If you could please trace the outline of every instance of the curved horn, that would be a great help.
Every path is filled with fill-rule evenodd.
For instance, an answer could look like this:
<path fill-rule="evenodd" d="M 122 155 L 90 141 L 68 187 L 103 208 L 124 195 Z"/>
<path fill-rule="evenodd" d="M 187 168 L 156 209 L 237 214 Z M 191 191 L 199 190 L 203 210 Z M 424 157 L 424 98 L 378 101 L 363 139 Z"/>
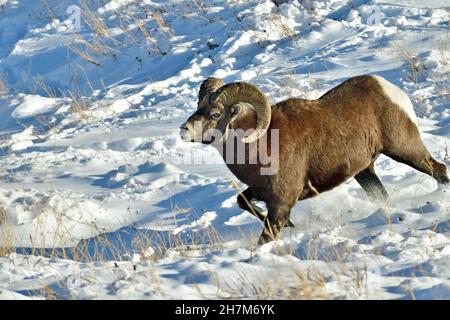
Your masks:
<path fill-rule="evenodd" d="M 216 91 L 212 100 L 216 103 L 218 102 L 222 103 L 225 107 L 229 107 L 239 102 L 244 102 L 252 104 L 254 106 L 257 116 L 257 121 L 255 131 L 241 140 L 245 143 L 250 143 L 255 141 L 265 134 L 270 124 L 271 118 L 271 107 L 268 98 L 255 86 L 246 82 L 238 82 L 225 85 Z"/>
<path fill-rule="evenodd" d="M 205 96 L 209 93 L 214 92 L 218 89 L 224 85 L 224 81 L 220 79 L 211 77 L 210 77 L 205 80 L 201 84 L 198 97 L 199 101 L 203 100 Z"/>

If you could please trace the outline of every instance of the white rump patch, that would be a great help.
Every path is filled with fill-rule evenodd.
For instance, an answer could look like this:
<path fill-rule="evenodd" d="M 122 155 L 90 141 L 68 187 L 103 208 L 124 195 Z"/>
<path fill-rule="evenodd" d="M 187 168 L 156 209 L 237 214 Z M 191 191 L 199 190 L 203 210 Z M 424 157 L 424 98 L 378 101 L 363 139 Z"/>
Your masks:
<path fill-rule="evenodd" d="M 404 91 L 403 91 L 398 87 L 385 79 L 379 76 L 373 76 L 378 82 L 381 86 L 384 92 L 389 99 L 406 113 L 413 123 L 418 124 L 416 115 L 411 101 Z"/>

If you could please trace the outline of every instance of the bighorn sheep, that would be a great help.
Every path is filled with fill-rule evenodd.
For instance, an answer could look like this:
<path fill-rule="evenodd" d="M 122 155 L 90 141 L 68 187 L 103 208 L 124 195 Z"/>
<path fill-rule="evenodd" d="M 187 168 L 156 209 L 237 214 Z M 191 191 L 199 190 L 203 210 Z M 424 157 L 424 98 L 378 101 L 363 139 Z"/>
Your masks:
<path fill-rule="evenodd" d="M 237 200 L 240 207 L 254 214 L 264 221 L 265 226 L 259 241 L 260 245 L 276 238 L 283 227 L 290 224 L 289 218 L 291 209 L 296 202 L 329 190 L 354 177 L 371 198 L 387 200 L 388 194 L 375 172 L 374 162 L 381 153 L 431 176 L 441 183 L 446 184 L 450 182 L 446 166 L 433 158 L 421 140 L 414 111 L 411 101 L 401 89 L 381 77 L 367 75 L 351 78 L 329 91 L 317 100 L 308 100 L 296 98 L 288 99 L 271 106 L 267 97 L 254 85 L 244 82 L 225 84 L 221 79 L 207 78 L 200 87 L 197 110 L 181 127 L 181 134 L 184 140 L 211 144 L 211 138 L 207 133 L 209 128 L 223 132 L 223 140 L 212 143 L 219 149 L 226 139 L 228 129 L 256 129 L 242 140 L 246 146 L 266 136 L 270 136 L 273 129 L 279 129 L 278 171 L 272 175 L 261 175 L 259 171 L 263 165 L 259 162 L 252 164 L 227 164 L 232 173 L 249 187 L 239 194 Z M 259 208 L 249 201 L 260 200 L 266 203 L 268 211 L 266 218 Z M 196 120 L 201 126 L 195 125 Z"/>

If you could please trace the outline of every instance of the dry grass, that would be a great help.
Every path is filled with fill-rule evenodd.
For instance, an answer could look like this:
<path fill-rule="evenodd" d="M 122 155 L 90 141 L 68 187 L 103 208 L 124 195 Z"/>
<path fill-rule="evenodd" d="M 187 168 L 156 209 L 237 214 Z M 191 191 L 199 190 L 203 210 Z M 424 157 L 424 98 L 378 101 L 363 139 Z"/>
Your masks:
<path fill-rule="evenodd" d="M 132 13 L 134 9 L 128 10 L 116 10 L 111 13 L 115 17 L 116 25 L 114 27 L 122 29 L 124 37 L 111 34 L 111 27 L 106 22 L 109 15 L 105 16 L 99 13 L 91 7 L 88 1 L 82 0 L 80 4 L 83 26 L 87 28 L 89 32 L 94 35 L 92 38 L 85 38 L 82 33 L 72 30 L 72 35 L 76 41 L 72 44 L 68 46 L 70 50 L 87 62 L 99 67 L 102 65 L 98 61 L 100 56 L 108 56 L 115 59 L 121 53 L 117 49 L 131 45 L 136 46 L 140 45 L 141 39 L 145 40 L 151 47 L 148 54 L 164 55 L 165 53 L 158 46 L 153 34 L 160 34 L 169 39 L 175 35 L 171 26 L 166 22 L 165 17 L 166 11 L 163 9 L 157 9 L 151 10 L 143 5 L 138 8 L 139 14 Z M 47 4 L 48 15 L 52 20 L 56 19 L 56 16 Z M 150 29 L 148 24 L 152 22 L 156 24 L 158 28 Z M 197 0 L 196 6 L 202 7 Z M 139 5 L 139 3 L 133 5 Z"/>
<path fill-rule="evenodd" d="M 344 292 L 346 297 L 363 298 L 371 298 L 371 288 L 369 282 L 369 265 L 355 265 L 348 262 L 345 257 L 353 252 L 353 248 L 341 243 L 324 249 L 321 245 L 320 233 L 311 233 L 304 244 L 294 243 L 275 242 L 271 251 L 275 258 L 267 272 L 255 273 L 250 267 L 258 261 L 253 259 L 254 251 L 250 249 L 249 261 L 234 261 L 238 263 L 248 262 L 249 269 L 236 269 L 237 276 L 225 278 L 214 270 L 209 275 L 217 289 L 217 299 L 236 299 L 252 297 L 258 299 L 332 299 L 339 298 L 338 292 L 331 292 L 327 290 L 331 274 L 337 288 Z M 90 223 L 86 224 L 97 230 L 100 235 L 81 241 L 75 246 L 68 246 L 65 237 L 70 230 L 58 230 L 59 237 L 51 241 L 53 248 L 41 249 L 49 244 L 44 240 L 36 241 L 37 235 L 45 229 L 46 223 L 45 219 L 39 219 L 37 224 L 35 237 L 30 236 L 31 245 L 27 253 L 31 255 L 65 259 L 85 263 L 92 268 L 93 279 L 88 280 L 93 284 L 101 280 L 95 279 L 95 269 L 99 262 L 115 261 L 114 266 L 118 267 L 119 262 L 129 262 L 137 255 L 142 263 L 156 261 L 169 257 L 189 260 L 225 250 L 227 246 L 217 230 L 211 227 L 195 232 L 173 234 L 169 232 L 148 232 L 133 228 L 115 232 L 114 236 Z M 29 293 L 49 299 L 59 299 L 58 292 L 67 290 L 67 277 L 62 277 L 60 281 Z M 7 256 L 16 251 L 11 242 L 11 234 L 3 232 L 0 236 L 0 256 Z M 158 288 L 162 280 L 151 267 L 151 263 L 145 265 L 148 270 L 148 277 L 154 287 Z M 318 269 L 312 266 L 305 270 L 298 261 L 320 261 L 326 263 L 325 269 Z M 191 279 L 190 283 L 196 288 L 199 297 L 212 298 L 211 292 L 204 292 L 201 285 Z M 3 227 L 8 224 L 6 211 L 0 206 L 0 230 L 9 230 Z M 47 203 L 42 200 L 40 211 L 45 211 Z M 279 261 L 277 257 L 287 258 Z M 418 270 L 425 274 L 427 270 Z M 104 268 L 110 268 L 106 263 Z"/>
<path fill-rule="evenodd" d="M 12 245 L 11 246 L 12 240 L 12 235 L 11 231 L 7 212 L 4 208 L 4 207 L 0 205 L 0 257 L 6 256 L 16 251 Z"/>
<path fill-rule="evenodd" d="M 288 24 L 283 21 L 283 17 L 281 15 L 277 14 L 272 14 L 268 19 L 269 24 L 271 24 L 274 28 L 278 32 L 281 39 L 285 39 L 294 40 L 297 38 L 297 34 L 295 32 Z"/>
<path fill-rule="evenodd" d="M 448 100 L 450 97 L 450 88 L 448 84 L 448 81 L 450 74 L 449 72 L 439 73 L 428 69 L 425 64 L 418 55 L 415 55 L 402 44 L 398 43 L 394 47 L 397 55 L 401 61 L 406 61 L 408 65 L 408 69 L 407 78 L 417 87 L 424 77 L 433 84 L 433 93 L 436 95 Z M 443 39 L 439 40 L 436 45 L 436 49 L 440 55 L 439 63 L 443 65 L 448 65 L 450 54 L 450 21 L 449 24 L 446 35 Z M 420 101 L 422 97 L 416 97 Z"/>
<path fill-rule="evenodd" d="M 274 300 L 278 299 L 297 300 L 328 299 L 331 298 L 325 289 L 325 277 L 318 271 L 304 271 L 292 264 L 287 274 L 281 273 L 281 270 L 286 270 L 286 266 L 276 265 L 273 266 L 272 272 L 256 274 L 249 272 L 245 272 L 241 271 L 235 279 L 229 279 L 225 282 L 220 280 L 218 275 L 216 278 L 215 284 L 223 294 L 217 298 L 239 299 L 251 297 L 252 299 L 263 300 Z"/>
<path fill-rule="evenodd" d="M 88 104 L 86 100 L 80 93 L 81 92 L 75 92 L 69 89 L 68 96 L 70 98 L 70 102 L 69 103 L 72 111 L 78 115 L 80 119 L 87 120 L 88 118 L 86 112 L 88 109 Z"/>
<path fill-rule="evenodd" d="M 96 61 L 89 53 L 73 45 L 70 45 L 69 47 L 72 51 L 78 55 L 84 60 L 96 66 L 101 66 L 101 64 Z M 90 44 L 87 46 L 95 48 L 95 50 L 99 50 L 97 49 L 100 48 L 100 46 L 91 46 Z M 83 42 L 86 43 L 87 45 L 87 42 Z"/>
<path fill-rule="evenodd" d="M 427 69 L 425 65 L 421 60 L 420 57 L 414 55 L 409 52 L 406 48 L 400 46 L 399 51 L 400 49 L 400 54 L 405 58 L 409 66 L 409 70 L 408 77 L 409 81 L 411 81 L 416 84 L 419 82 L 419 77 L 424 74 L 426 73 Z"/>
<path fill-rule="evenodd" d="M 72 73 L 72 85 L 73 89 L 64 90 L 60 89 L 53 89 L 46 85 L 42 78 L 38 77 L 34 78 L 33 82 L 36 88 L 44 92 L 49 97 L 54 99 L 59 98 L 61 102 L 56 106 L 57 110 L 66 104 L 70 105 L 70 112 L 77 115 L 79 120 L 86 121 L 90 120 L 89 114 L 87 111 L 89 110 L 91 103 L 89 100 L 82 92 L 79 85 L 79 81 L 78 77 L 76 73 Z M 44 127 L 54 130 L 59 130 L 53 124 L 49 125 L 44 119 L 36 118 L 37 121 Z M 88 78 L 84 81 L 89 85 L 92 91 L 94 90 Z"/>
<path fill-rule="evenodd" d="M 105 234 L 103 230 L 92 224 L 87 224 L 101 234 L 91 239 L 82 240 L 74 247 L 67 246 L 66 234 L 71 230 L 61 229 L 55 231 L 56 237 L 52 240 L 41 237 L 48 223 L 45 219 L 37 218 L 35 236 L 30 235 L 30 247 L 26 253 L 36 256 L 67 259 L 78 262 L 89 263 L 94 263 L 110 261 L 128 261 L 135 255 L 139 255 L 142 261 L 148 260 L 153 261 L 175 255 L 178 259 L 190 259 L 206 255 L 212 252 L 223 251 L 226 246 L 218 231 L 211 227 L 195 232 L 173 234 L 169 232 L 147 232 L 136 229 L 119 231 L 113 236 Z M 238 278 L 225 281 L 219 274 L 211 275 L 218 289 L 217 298 L 238 298 L 250 296 L 260 299 L 325 299 L 329 298 L 325 291 L 325 279 L 320 273 L 313 270 L 303 271 L 298 269 L 293 262 L 288 276 L 280 270 L 287 270 L 286 265 L 275 268 L 273 274 L 253 274 L 246 272 L 240 272 Z M 58 292 L 58 285 L 64 290 L 68 283 L 64 277 L 58 282 L 29 293 L 49 299 L 59 299 Z M 7 256 L 16 251 L 13 245 L 11 234 L 7 233 L 2 236 L 0 256 Z M 293 254 L 295 248 L 279 246 L 278 250 L 280 255 Z M 3 227 L 8 224 L 6 211 L 0 208 L 0 219 Z M 36 204 L 35 210 L 42 212 L 46 211 L 47 201 L 42 201 Z M 197 288 L 200 297 L 211 298 L 193 281 L 193 286 Z M 155 286 L 159 285 L 160 278 L 153 273 L 152 282 Z M 317 257 L 317 253 L 313 253 L 309 258 Z M 69 217 L 62 213 L 60 219 Z M 174 211 L 174 219 L 176 224 L 176 215 Z M 8 230 L 7 227 L 0 230 Z M 92 279 L 93 283 L 98 280 Z"/>
<path fill-rule="evenodd" d="M 0 98 L 6 97 L 8 94 L 8 88 L 6 80 L 0 75 Z"/>

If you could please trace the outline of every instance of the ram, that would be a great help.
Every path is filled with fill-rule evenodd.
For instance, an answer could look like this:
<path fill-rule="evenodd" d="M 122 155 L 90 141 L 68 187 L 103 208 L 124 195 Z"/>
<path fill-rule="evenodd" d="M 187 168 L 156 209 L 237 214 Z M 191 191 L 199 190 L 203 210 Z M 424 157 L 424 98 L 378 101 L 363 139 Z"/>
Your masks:
<path fill-rule="evenodd" d="M 249 187 L 239 195 L 237 200 L 240 207 L 254 214 L 264 221 L 265 226 L 259 241 L 260 245 L 276 238 L 284 226 L 291 225 L 289 218 L 292 207 L 299 201 L 332 189 L 353 177 L 372 199 L 386 201 L 388 194 L 376 174 L 374 163 L 380 153 L 431 176 L 440 183 L 446 184 L 450 182 L 446 166 L 433 158 L 421 140 L 416 118 L 411 101 L 401 89 L 379 76 L 366 75 L 351 78 L 326 93 L 316 101 L 296 98 L 288 99 L 271 106 L 267 97 L 255 86 L 245 81 L 227 84 L 216 78 L 208 78 L 201 84 L 198 100 L 198 108 L 181 127 L 181 136 L 186 141 L 196 141 L 213 145 L 225 156 L 224 148 L 230 129 L 252 132 L 241 140 L 246 149 L 255 144 L 261 148 L 258 140 L 267 139 L 277 130 L 279 142 L 276 173 L 269 175 L 262 175 L 260 169 L 266 165 L 259 161 L 240 163 L 227 163 L 228 167 L 235 176 Z M 266 216 L 251 200 L 265 201 L 268 212 Z M 222 133 L 222 139 L 213 139 L 210 133 L 213 129 Z"/>

